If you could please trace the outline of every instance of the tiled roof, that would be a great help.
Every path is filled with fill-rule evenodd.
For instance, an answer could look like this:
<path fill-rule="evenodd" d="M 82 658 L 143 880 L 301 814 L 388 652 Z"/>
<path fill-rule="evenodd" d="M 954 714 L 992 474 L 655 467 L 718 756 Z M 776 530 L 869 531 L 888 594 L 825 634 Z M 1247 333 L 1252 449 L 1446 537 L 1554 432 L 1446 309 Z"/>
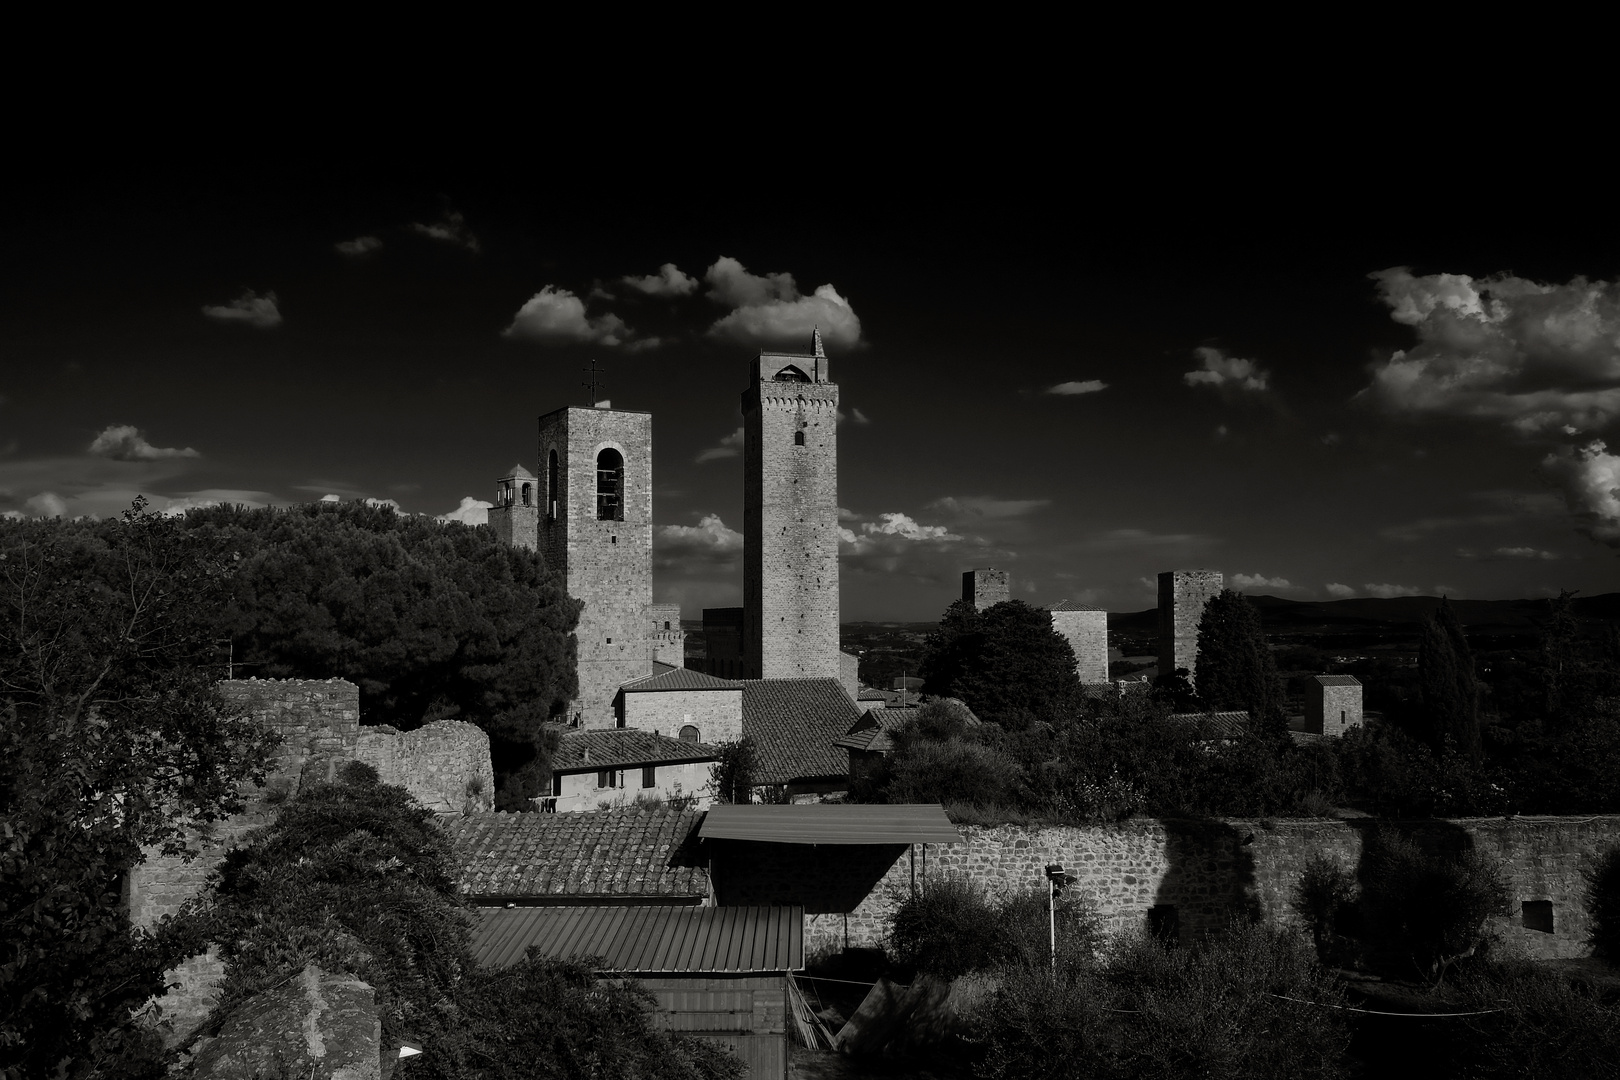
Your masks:
<path fill-rule="evenodd" d="M 1171 719 L 1199 725 L 1215 737 L 1236 738 L 1248 733 L 1250 714 L 1245 710 L 1238 711 L 1218 711 L 1211 713 L 1181 713 L 1171 714 Z"/>
<path fill-rule="evenodd" d="M 488 900 L 554 897 L 561 901 L 583 897 L 624 896 L 708 896 L 709 880 L 703 861 L 696 856 L 697 828 L 704 814 L 699 811 L 628 808 L 584 813 L 492 813 L 469 815 L 447 826 L 458 867 L 459 888 L 464 895 Z"/>
<path fill-rule="evenodd" d="M 740 684 L 736 681 L 724 679 L 688 668 L 678 668 L 638 679 L 624 684 L 621 688 L 624 693 L 690 690 L 709 690 L 738 689 Z"/>
<path fill-rule="evenodd" d="M 1359 680 L 1352 676 L 1346 675 L 1315 675 L 1315 681 L 1324 686 L 1361 686 Z"/>
<path fill-rule="evenodd" d="M 573 730 L 562 737 L 559 750 L 552 763 L 554 771 L 565 772 L 617 766 L 635 766 L 695 761 L 719 760 L 720 752 L 713 747 L 641 730 L 627 729 Z"/>
<path fill-rule="evenodd" d="M 535 479 L 535 475 L 527 470 L 522 464 L 515 464 L 506 475 L 511 478 Z"/>
<path fill-rule="evenodd" d="M 1048 611 L 1106 611 L 1106 609 L 1094 606 L 1072 602 L 1064 600 L 1049 606 Z"/>
<path fill-rule="evenodd" d="M 1328 737 L 1318 733 L 1307 732 L 1303 731 L 1290 731 L 1289 734 L 1292 741 L 1297 745 L 1308 745 L 1324 741 Z"/>
<path fill-rule="evenodd" d="M 743 680 L 743 732 L 755 745 L 757 755 L 756 784 L 782 784 L 793 780 L 848 775 L 847 755 L 833 745 L 860 717 L 860 713 L 836 678 Z"/>
<path fill-rule="evenodd" d="M 894 744 L 889 732 L 877 727 L 870 727 L 851 732 L 835 740 L 833 746 L 860 751 L 887 753 L 894 749 Z"/>
<path fill-rule="evenodd" d="M 672 671 L 679 670 L 675 665 L 665 663 L 661 661 L 652 660 L 652 675 L 655 676 L 665 674 Z"/>
<path fill-rule="evenodd" d="M 884 692 L 870 687 L 862 686 L 859 690 L 857 700 L 862 701 L 881 701 L 886 700 Z"/>

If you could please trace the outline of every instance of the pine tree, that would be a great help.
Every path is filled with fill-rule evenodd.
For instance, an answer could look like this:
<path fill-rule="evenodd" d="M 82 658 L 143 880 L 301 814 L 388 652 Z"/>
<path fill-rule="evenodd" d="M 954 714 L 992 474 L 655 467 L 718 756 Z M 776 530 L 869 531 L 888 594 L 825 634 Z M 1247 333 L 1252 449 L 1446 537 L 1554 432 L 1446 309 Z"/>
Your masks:
<path fill-rule="evenodd" d="M 1444 752 L 1449 740 L 1453 749 L 1477 761 L 1481 754 L 1481 738 L 1478 708 L 1479 688 L 1472 655 L 1461 627 L 1448 600 L 1443 597 L 1441 603 L 1432 616 L 1424 622 L 1419 648 L 1419 684 L 1428 724 L 1427 737 L 1437 752 Z"/>
<path fill-rule="evenodd" d="M 1195 677 L 1197 694 L 1207 710 L 1247 710 L 1259 732 L 1280 736 L 1287 730 L 1282 689 L 1275 659 L 1265 641 L 1257 608 L 1242 594 L 1228 589 L 1207 600 L 1199 625 L 1199 641 Z"/>
<path fill-rule="evenodd" d="M 1017 600 L 1005 601 L 979 612 L 960 599 L 953 603 L 927 641 L 920 668 L 927 694 L 961 698 L 980 718 L 1016 730 L 1034 721 L 1056 722 L 1078 704 L 1080 689 L 1074 651 L 1064 636 L 1052 627 L 1050 613 Z"/>

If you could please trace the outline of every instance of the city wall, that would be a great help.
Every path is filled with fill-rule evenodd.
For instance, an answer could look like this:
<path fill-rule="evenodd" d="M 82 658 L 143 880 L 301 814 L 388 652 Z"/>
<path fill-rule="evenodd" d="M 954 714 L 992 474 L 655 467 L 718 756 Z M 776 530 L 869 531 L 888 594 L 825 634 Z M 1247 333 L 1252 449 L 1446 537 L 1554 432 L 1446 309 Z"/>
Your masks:
<path fill-rule="evenodd" d="M 1287 924 L 1299 921 L 1290 904 L 1293 891 L 1312 855 L 1322 855 L 1354 874 L 1377 841 L 1377 821 L 1147 820 L 1106 827 L 963 826 L 962 844 L 917 846 L 915 869 L 918 885 L 948 876 L 969 878 L 997 897 L 1012 891 L 1046 889 L 1045 865 L 1058 862 L 1075 879 L 1069 891 L 1093 905 L 1106 930 L 1115 933 L 1149 926 L 1150 920 L 1176 926 L 1183 937 L 1195 937 L 1241 915 L 1253 914 Z M 1583 871 L 1610 847 L 1620 846 L 1620 815 L 1581 818 L 1487 819 L 1384 823 L 1432 852 L 1474 850 L 1500 862 L 1509 886 L 1509 913 L 1492 921 L 1509 948 L 1542 960 L 1588 956 Z M 882 857 L 850 859 L 842 867 L 817 848 L 784 865 L 781 857 L 756 862 L 760 874 L 803 881 L 804 898 L 777 902 L 807 902 L 806 953 L 882 944 L 895 908 L 909 893 L 913 873 L 910 853 L 883 848 Z M 749 895 L 754 889 L 737 869 L 721 879 L 720 894 Z M 857 892 L 864 881 L 872 883 L 860 901 L 837 912 L 831 900 Z"/>
<path fill-rule="evenodd" d="M 271 822 L 278 807 L 307 783 L 334 779 L 340 766 L 350 760 L 365 761 L 378 770 L 380 781 L 404 787 L 424 806 L 444 816 L 492 810 L 494 782 L 487 735 L 472 724 L 446 720 L 409 732 L 360 725 L 358 687 L 344 680 L 248 680 L 225 681 L 219 686 L 226 700 L 281 736 L 281 745 L 268 768 L 265 787 L 246 786 L 244 811 L 216 824 L 195 839 L 201 855 L 189 861 L 150 850 L 126 878 L 126 897 L 133 924 L 148 928 L 198 894 L 223 855 L 254 829 Z M 181 984 L 161 1001 L 164 1019 L 172 1021 L 175 1033 L 184 1033 L 204 1018 L 215 1000 L 214 988 L 224 971 L 213 950 L 188 960 L 167 975 L 170 982 Z"/>

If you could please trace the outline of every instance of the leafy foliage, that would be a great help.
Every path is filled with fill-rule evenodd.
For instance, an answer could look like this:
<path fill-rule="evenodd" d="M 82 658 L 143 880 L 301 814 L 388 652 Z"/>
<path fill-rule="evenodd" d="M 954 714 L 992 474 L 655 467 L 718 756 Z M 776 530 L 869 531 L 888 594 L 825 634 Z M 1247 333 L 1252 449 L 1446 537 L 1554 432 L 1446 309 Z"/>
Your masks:
<path fill-rule="evenodd" d="M 1228 589 L 1207 600 L 1199 624 L 1196 689 L 1203 706 L 1211 710 L 1247 710 L 1261 731 L 1280 738 L 1286 734 L 1284 699 L 1275 660 L 1266 643 L 1257 609 L 1242 594 Z"/>
<path fill-rule="evenodd" d="M 239 810 L 238 785 L 262 777 L 272 738 L 230 712 L 203 666 L 214 652 L 209 620 L 234 566 L 228 550 L 151 513 L 140 499 L 120 519 L 103 521 L 0 522 L 0 887 L 0 1069 L 8 1076 L 46 1074 L 68 1058 L 76 1071 L 110 1068 L 109 1062 L 144 1053 L 144 1039 L 131 1023 L 131 1014 L 161 988 L 161 972 L 192 951 L 184 937 L 165 927 L 158 933 L 133 932 L 120 895 L 122 878 L 151 846 L 178 854 L 193 829 Z"/>
<path fill-rule="evenodd" d="M 1386 829 L 1375 834 L 1363 860 L 1361 909 L 1364 921 L 1367 958 L 1378 968 L 1401 977 L 1420 976 L 1439 984 L 1454 963 L 1474 955 L 1491 940 L 1486 923 L 1489 916 L 1507 913 L 1508 890 L 1499 865 L 1472 849 L 1452 854 L 1430 854 L 1409 838 Z"/>
<path fill-rule="evenodd" d="M 1359 929 L 1356 907 L 1360 895 L 1354 875 L 1326 857 L 1315 855 L 1307 863 L 1306 868 L 1295 888 L 1292 904 L 1295 911 L 1303 917 L 1310 929 L 1317 956 L 1325 965 L 1346 966 L 1354 962 L 1360 952 L 1357 943 L 1352 939 L 1354 930 Z"/>
<path fill-rule="evenodd" d="M 950 978 L 1009 964 L 1040 966 L 1048 964 L 1053 930 L 1048 911 L 1048 896 L 1044 890 L 1014 893 L 993 900 L 968 879 L 949 877 L 929 882 L 898 905 L 892 918 L 890 943 L 900 969 Z M 1055 911 L 1058 955 L 1071 958 L 1089 955 L 1100 939 L 1093 911 L 1071 892 L 1059 896 Z"/>
<path fill-rule="evenodd" d="M 920 669 L 925 691 L 936 696 L 961 698 L 979 717 L 1014 731 L 1036 721 L 1053 722 L 1077 704 L 1080 689 L 1075 658 L 1067 639 L 1053 628 L 1049 613 L 1018 600 L 1006 601 L 980 611 L 961 599 L 949 607 L 935 632 L 927 639 Z"/>
<path fill-rule="evenodd" d="M 725 803 L 741 805 L 751 803 L 753 795 L 753 778 L 757 771 L 757 752 L 751 739 L 746 736 L 738 740 L 719 742 L 716 747 L 720 753 L 720 759 L 711 768 L 711 787 L 716 798 Z"/>
<path fill-rule="evenodd" d="M 1458 974 L 1456 985 L 1458 1010 L 1483 1014 L 1462 1018 L 1449 1050 L 1458 1075 L 1482 1078 L 1555 1077 L 1620 1078 L 1620 1009 L 1612 998 L 1606 1000 L 1594 987 L 1538 965 L 1522 963 L 1484 963 Z"/>
<path fill-rule="evenodd" d="M 1586 880 L 1585 901 L 1591 924 L 1589 940 L 1593 948 L 1593 955 L 1606 960 L 1613 967 L 1620 967 L 1620 847 L 1610 849 L 1597 860 L 1596 865 L 1584 872 Z"/>
<path fill-rule="evenodd" d="M 1422 699 L 1427 721 L 1426 735 L 1432 747 L 1443 754 L 1449 746 L 1476 762 L 1482 753 L 1479 714 L 1479 687 L 1471 651 L 1450 602 L 1443 598 L 1435 613 L 1424 622 L 1419 648 L 1419 669 Z"/>

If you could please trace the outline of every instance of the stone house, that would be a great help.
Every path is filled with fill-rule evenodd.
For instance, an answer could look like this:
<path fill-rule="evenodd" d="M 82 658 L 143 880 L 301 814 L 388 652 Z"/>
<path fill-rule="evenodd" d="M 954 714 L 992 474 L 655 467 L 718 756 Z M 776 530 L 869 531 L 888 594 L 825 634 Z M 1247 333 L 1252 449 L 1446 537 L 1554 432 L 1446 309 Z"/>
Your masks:
<path fill-rule="evenodd" d="M 708 744 L 735 741 L 743 735 L 743 688 L 741 683 L 681 667 L 628 682 L 620 688 L 615 704 L 619 727 L 674 736 Z"/>
<path fill-rule="evenodd" d="M 552 764 L 551 795 L 544 799 L 544 809 L 557 812 L 586 811 L 629 804 L 638 799 L 696 798 L 698 807 L 708 806 L 711 769 L 721 759 L 719 749 L 690 740 L 632 729 L 586 730 L 567 731 Z"/>

